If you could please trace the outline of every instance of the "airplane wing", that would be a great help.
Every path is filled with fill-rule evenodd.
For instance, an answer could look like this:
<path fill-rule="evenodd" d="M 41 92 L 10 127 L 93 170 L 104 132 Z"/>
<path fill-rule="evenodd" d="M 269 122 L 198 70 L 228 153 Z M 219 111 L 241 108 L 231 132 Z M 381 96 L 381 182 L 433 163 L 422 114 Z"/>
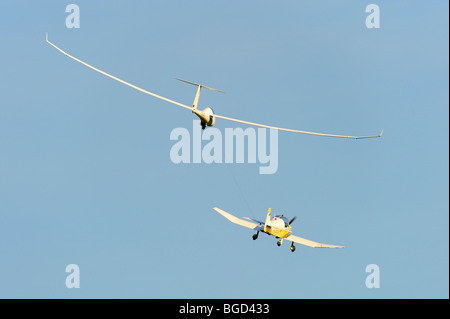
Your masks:
<path fill-rule="evenodd" d="M 243 220 L 232 215 L 216 207 L 212 208 L 229 220 L 234 223 L 248 228 L 251 229 L 257 229 L 261 228 L 261 226 L 257 224 L 247 221 Z"/>
<path fill-rule="evenodd" d="M 97 72 L 137 90 L 157 98 L 182 107 L 186 109 L 192 110 L 192 107 L 186 105 L 169 99 L 148 91 L 138 87 L 132 84 L 118 78 L 88 64 L 72 56 L 64 51 L 48 40 L 48 36 L 46 32 L 46 42 L 55 48 L 68 57 L 88 67 Z M 319 133 L 297 130 L 289 129 L 266 125 L 236 119 L 215 114 L 214 113 L 214 117 L 249 125 L 254 126 L 272 129 L 289 132 L 305 134 L 321 136 L 343 138 L 356 139 L 377 138 L 382 136 L 383 130 L 379 135 L 369 136 L 350 136 L 330 134 Z M 182 81 L 189 83 L 193 83 L 183 80 Z"/>
<path fill-rule="evenodd" d="M 341 246 L 324 244 L 316 242 L 302 238 L 297 236 L 291 235 L 290 235 L 284 239 L 304 245 L 315 248 L 345 248 L 345 246 Z"/>
<path fill-rule="evenodd" d="M 166 98 L 153 93 L 138 87 L 132 84 L 127 82 L 107 73 L 96 68 L 70 55 L 64 51 L 48 40 L 47 33 L 46 36 L 46 42 L 48 43 L 68 57 L 92 69 L 93 70 L 98 72 L 117 81 L 135 89 L 142 92 L 160 99 L 171 103 L 182 107 L 191 110 L 193 108 L 183 104 Z"/>
<path fill-rule="evenodd" d="M 236 122 L 254 126 L 284 131 L 296 133 L 312 135 L 330 137 L 356 139 L 378 138 L 382 136 L 383 132 L 383 129 L 379 135 L 369 136 L 350 136 L 331 134 L 320 133 L 305 131 L 291 129 L 283 128 L 272 126 L 265 125 L 247 121 L 240 120 L 215 114 L 214 113 L 214 117 Z"/>
<path fill-rule="evenodd" d="M 265 223 L 261 221 L 254 219 L 249 218 L 247 217 L 243 217 L 243 218 L 251 221 L 256 222 L 262 225 L 266 224 Z"/>

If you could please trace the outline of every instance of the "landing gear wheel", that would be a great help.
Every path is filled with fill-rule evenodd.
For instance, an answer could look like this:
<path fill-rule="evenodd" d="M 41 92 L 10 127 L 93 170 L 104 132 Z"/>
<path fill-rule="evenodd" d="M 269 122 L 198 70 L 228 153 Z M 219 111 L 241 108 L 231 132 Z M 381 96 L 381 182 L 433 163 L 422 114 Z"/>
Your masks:
<path fill-rule="evenodd" d="M 206 123 L 202 122 L 201 124 L 202 130 L 205 130 L 206 126 Z"/>
<path fill-rule="evenodd" d="M 291 251 L 294 252 L 296 248 L 295 247 L 293 243 L 292 244 L 290 248 Z"/>
<path fill-rule="evenodd" d="M 258 238 L 258 234 L 260 232 L 257 232 L 257 233 L 252 235 L 253 240 L 256 240 Z"/>
<path fill-rule="evenodd" d="M 280 246 L 282 245 L 282 240 L 278 240 L 280 241 L 277 241 L 277 245 Z"/>

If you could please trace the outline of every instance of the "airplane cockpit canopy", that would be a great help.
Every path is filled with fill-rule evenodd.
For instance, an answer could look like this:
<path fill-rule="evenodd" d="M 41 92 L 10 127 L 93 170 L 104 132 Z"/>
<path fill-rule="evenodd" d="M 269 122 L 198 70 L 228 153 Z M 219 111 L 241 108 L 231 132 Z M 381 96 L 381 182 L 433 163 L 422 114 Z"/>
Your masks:
<path fill-rule="evenodd" d="M 277 215 L 273 218 L 284 220 L 283 221 L 285 225 L 285 227 L 288 227 L 289 225 L 289 221 L 285 216 L 281 215 Z"/>

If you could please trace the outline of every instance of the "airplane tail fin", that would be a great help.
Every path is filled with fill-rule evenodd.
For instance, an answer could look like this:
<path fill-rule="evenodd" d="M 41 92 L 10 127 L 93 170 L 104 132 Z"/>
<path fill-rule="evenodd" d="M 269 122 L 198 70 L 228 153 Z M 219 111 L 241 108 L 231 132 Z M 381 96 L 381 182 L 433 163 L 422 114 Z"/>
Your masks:
<path fill-rule="evenodd" d="M 269 223 L 270 223 L 271 215 L 271 208 L 269 208 L 268 211 L 266 218 L 264 227 L 264 231 L 268 230 L 266 229 L 269 228 L 270 228 Z"/>

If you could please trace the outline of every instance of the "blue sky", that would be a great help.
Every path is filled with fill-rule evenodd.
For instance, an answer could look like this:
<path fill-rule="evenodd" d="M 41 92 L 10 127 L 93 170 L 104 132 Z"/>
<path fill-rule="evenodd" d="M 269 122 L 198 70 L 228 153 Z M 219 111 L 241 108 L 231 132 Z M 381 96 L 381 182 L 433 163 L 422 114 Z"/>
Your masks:
<path fill-rule="evenodd" d="M 8 0 L 0 2 L 0 298 L 448 298 L 449 266 L 449 188 L 448 1 L 376 1 L 380 9 L 380 29 L 366 29 L 366 3 L 350 1 L 240 1 L 133 1 L 76 1 L 80 9 L 80 29 L 66 29 L 66 6 L 72 2 L 50 1 L 29 2 Z M 227 91 L 227 95 L 203 90 L 199 106 L 212 106 L 218 114 L 246 120 L 304 130 L 350 135 L 384 134 L 381 139 L 357 140 L 333 139 L 279 132 L 278 139 L 278 171 L 270 176 L 258 174 L 259 163 L 227 164 L 173 164 L 169 155 L 174 142 L 169 139 L 172 130 L 181 127 L 192 131 L 193 115 L 180 108 L 124 86 L 65 57 L 45 42 L 45 31 L 56 45 L 86 62 L 145 89 L 189 105 L 194 98 L 195 87 L 173 80 L 177 77 Z M 273 212 L 298 217 L 292 228 L 296 235 L 324 243 L 345 245 L 346 249 L 315 249 L 298 245 L 294 254 L 289 251 L 287 243 L 277 248 L 275 238 L 263 235 L 253 242 L 251 231 L 230 223 L 212 209 L 214 205 L 238 216 L 247 216 L 263 220 L 269 206 Z M 80 289 L 68 289 L 65 285 L 67 264 L 77 264 L 80 269 Z M 368 289 L 365 284 L 368 264 L 378 264 L 380 271 L 380 288 Z M 217 120 L 216 127 L 221 129 L 246 126 Z"/>

